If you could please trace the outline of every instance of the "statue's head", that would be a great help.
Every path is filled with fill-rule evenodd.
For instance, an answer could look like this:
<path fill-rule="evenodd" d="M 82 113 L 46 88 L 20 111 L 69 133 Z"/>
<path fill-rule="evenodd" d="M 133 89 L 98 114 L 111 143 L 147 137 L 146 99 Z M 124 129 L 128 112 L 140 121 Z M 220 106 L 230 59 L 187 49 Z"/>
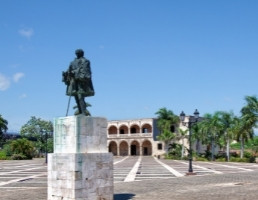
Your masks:
<path fill-rule="evenodd" d="M 75 52 L 76 56 L 79 57 L 83 57 L 84 55 L 84 51 L 81 49 L 77 49 Z"/>

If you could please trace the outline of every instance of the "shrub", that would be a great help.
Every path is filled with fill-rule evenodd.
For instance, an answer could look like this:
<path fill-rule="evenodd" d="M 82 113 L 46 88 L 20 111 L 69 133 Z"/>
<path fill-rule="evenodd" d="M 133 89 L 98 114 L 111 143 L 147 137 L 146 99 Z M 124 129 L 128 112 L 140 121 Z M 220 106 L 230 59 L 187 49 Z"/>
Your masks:
<path fill-rule="evenodd" d="M 189 160 L 189 157 L 187 156 L 185 156 L 181 159 L 184 160 Z"/>
<path fill-rule="evenodd" d="M 13 154 L 11 157 L 12 160 L 24 160 L 28 158 L 24 155 L 22 154 Z"/>
<path fill-rule="evenodd" d="M 15 154 L 25 156 L 25 158 L 30 159 L 32 159 L 34 152 L 34 148 L 32 142 L 31 142 L 28 140 L 24 138 L 20 139 L 18 139 L 11 142 L 10 147 L 11 145 L 11 149 L 14 153 Z"/>
<path fill-rule="evenodd" d="M 222 160 L 223 158 L 225 161 L 226 156 L 226 152 L 222 151 L 219 151 L 217 155 L 215 156 L 216 160 L 218 159 Z"/>
<path fill-rule="evenodd" d="M 255 156 L 251 156 L 249 159 L 250 164 L 251 163 L 255 163 L 257 161 L 255 159 L 257 158 Z"/>
<path fill-rule="evenodd" d="M 205 158 L 210 160 L 212 155 L 212 153 L 208 150 L 206 150 L 204 156 Z"/>
<path fill-rule="evenodd" d="M 172 159 L 170 155 L 169 154 L 165 154 L 164 157 L 166 159 Z"/>
<path fill-rule="evenodd" d="M 8 158 L 9 157 L 13 154 L 13 153 L 11 149 L 11 148 L 10 144 L 5 144 L 3 148 L 3 150 Z"/>
<path fill-rule="evenodd" d="M 226 160 L 226 158 L 220 157 L 222 158 L 218 158 L 217 157 L 216 162 L 225 162 Z"/>
<path fill-rule="evenodd" d="M 174 144 L 170 144 L 168 155 L 169 154 L 170 157 L 171 155 L 172 159 L 181 159 L 181 152 L 182 146 L 181 144 L 173 143 Z"/>
<path fill-rule="evenodd" d="M 249 159 L 247 158 L 239 158 L 231 157 L 230 160 L 232 162 L 249 162 Z"/>
<path fill-rule="evenodd" d="M 166 154 L 165 157 L 165 159 L 180 160 L 182 158 L 171 154 Z"/>
<path fill-rule="evenodd" d="M 252 156 L 251 152 L 245 151 L 244 152 L 244 157 L 247 158 L 251 158 Z"/>
<path fill-rule="evenodd" d="M 236 157 L 234 158 L 239 157 L 238 153 L 236 151 L 232 151 L 234 152 L 230 152 L 230 157 Z"/>
<path fill-rule="evenodd" d="M 196 161 L 208 161 L 208 159 L 203 157 L 196 157 Z"/>
<path fill-rule="evenodd" d="M 6 160 L 7 159 L 6 152 L 2 150 L 1 152 L 0 150 L 0 160 Z"/>

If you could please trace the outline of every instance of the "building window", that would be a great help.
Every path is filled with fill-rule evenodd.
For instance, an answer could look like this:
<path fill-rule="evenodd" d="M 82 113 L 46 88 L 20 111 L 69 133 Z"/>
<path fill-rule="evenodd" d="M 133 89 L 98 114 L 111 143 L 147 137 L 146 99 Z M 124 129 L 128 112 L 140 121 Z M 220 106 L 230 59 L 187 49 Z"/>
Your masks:
<path fill-rule="evenodd" d="M 142 131 L 142 133 L 148 133 L 148 129 L 147 128 L 143 128 Z"/>
<path fill-rule="evenodd" d="M 125 133 L 123 128 L 122 130 L 121 128 L 120 133 L 120 134 L 124 134 Z"/>
<path fill-rule="evenodd" d="M 136 133 L 136 128 L 131 128 L 131 133 Z"/>
<path fill-rule="evenodd" d="M 175 131 L 175 126 L 173 124 L 170 128 L 170 130 L 173 134 Z"/>
<path fill-rule="evenodd" d="M 158 150 L 162 150 L 162 143 L 158 143 Z"/>

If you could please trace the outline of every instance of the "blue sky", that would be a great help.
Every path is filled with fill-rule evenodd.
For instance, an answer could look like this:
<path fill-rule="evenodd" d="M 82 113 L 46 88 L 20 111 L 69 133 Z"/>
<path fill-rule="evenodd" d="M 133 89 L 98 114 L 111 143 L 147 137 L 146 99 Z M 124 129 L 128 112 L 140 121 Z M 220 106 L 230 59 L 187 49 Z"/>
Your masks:
<path fill-rule="evenodd" d="M 89 109 L 93 116 L 103 116 L 109 120 L 122 119 L 133 119 L 149 117 L 155 117 L 155 112 L 164 106 L 178 115 L 183 109 L 186 114 L 192 114 L 197 107 L 201 115 L 205 113 L 212 113 L 219 110 L 228 111 L 232 110 L 237 115 L 245 102 L 243 98 L 247 95 L 257 95 L 258 76 L 258 1 L 216 0 L 177 1 L 173 0 L 79 0 L 75 1 L 61 0 L 47 0 L 43 1 L 27 0 L 2 0 L 0 8 L 0 114 L 9 121 L 9 131 L 16 131 L 33 116 L 49 120 L 65 115 L 68 102 L 68 98 L 65 94 L 65 86 L 61 81 L 61 74 L 75 57 L 74 52 L 78 47 L 85 50 L 85 57 L 91 61 L 94 88 L 96 95 L 85 100 L 93 105 Z M 73 114 L 74 110 L 70 109 L 69 115 Z M 72 100 L 71 107 L 75 104 Z"/>

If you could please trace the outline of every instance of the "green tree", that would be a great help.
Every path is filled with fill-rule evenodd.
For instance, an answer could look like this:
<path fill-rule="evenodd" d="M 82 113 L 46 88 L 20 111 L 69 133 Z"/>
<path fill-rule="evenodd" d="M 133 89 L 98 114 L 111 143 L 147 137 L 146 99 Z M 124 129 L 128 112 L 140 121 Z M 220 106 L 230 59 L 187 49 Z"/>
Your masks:
<path fill-rule="evenodd" d="M 214 160 L 215 150 L 215 146 L 218 142 L 221 135 L 222 126 L 221 123 L 218 112 L 216 112 L 212 115 L 213 114 L 205 114 L 202 121 L 200 122 L 199 123 L 202 134 L 205 134 L 206 136 L 204 141 L 207 143 L 211 142 L 211 160 Z"/>
<path fill-rule="evenodd" d="M 1 116 L 3 115 L 0 115 L 0 143 L 2 147 L 4 141 L 3 140 L 3 135 L 8 129 L 7 124 L 8 126 L 8 121 Z"/>
<path fill-rule="evenodd" d="M 31 140 L 34 140 L 35 142 L 35 146 L 37 150 L 39 155 L 44 151 L 47 149 L 52 149 L 54 148 L 49 146 L 49 145 L 53 144 L 51 136 L 53 132 L 53 123 L 50 121 L 42 120 L 41 118 L 37 118 L 34 116 L 32 116 L 30 120 L 24 125 L 21 128 L 20 132 L 22 137 L 25 137 Z M 46 145 L 48 144 L 48 148 Z"/>
<path fill-rule="evenodd" d="M 257 127 L 258 117 L 258 100 L 256 96 L 246 96 L 245 98 L 246 104 L 241 110 L 241 117 L 238 121 L 238 123 L 236 127 L 237 136 L 237 140 L 241 142 L 241 149 L 240 154 L 241 158 L 243 158 L 244 152 L 244 148 L 245 142 L 246 142 L 250 139 L 252 139 L 254 135 L 254 131 L 253 128 Z"/>
<path fill-rule="evenodd" d="M 230 159 L 230 144 L 232 140 L 234 137 L 234 127 L 236 118 L 235 117 L 233 113 L 234 112 L 229 112 L 219 111 L 217 113 L 221 122 L 221 126 L 222 134 L 224 142 L 226 145 L 226 153 L 227 161 L 231 160 Z"/>
<path fill-rule="evenodd" d="M 166 130 L 165 129 L 162 133 L 157 136 L 157 139 L 164 142 L 165 144 L 165 151 L 168 152 L 169 145 L 171 141 L 175 138 L 175 134 L 170 131 Z"/>
<path fill-rule="evenodd" d="M 242 159 L 244 155 L 244 151 L 245 143 L 246 142 L 250 139 L 252 139 L 254 135 L 254 131 L 252 127 L 253 126 L 250 126 L 249 122 L 246 122 L 247 119 L 244 117 L 239 117 L 241 118 L 236 118 L 235 120 L 234 133 L 235 131 L 237 141 L 240 142 L 240 156 Z"/>
<path fill-rule="evenodd" d="M 176 128 L 178 125 L 179 121 L 179 117 L 172 112 L 174 111 L 168 110 L 165 108 L 161 108 L 160 110 L 155 113 L 158 117 L 157 125 L 159 130 L 160 130 L 160 134 L 157 137 L 158 140 L 164 141 L 165 145 L 165 149 L 167 153 L 168 151 L 168 147 L 170 142 L 176 137 L 175 132 L 176 132 Z"/>
<path fill-rule="evenodd" d="M 194 141 L 195 139 L 196 143 L 196 151 L 197 155 L 200 155 L 201 148 L 201 144 L 206 142 L 204 141 L 207 141 L 206 134 L 206 133 L 201 130 L 201 126 L 200 122 L 198 122 L 192 126 L 192 137 Z"/>
<path fill-rule="evenodd" d="M 185 151 L 184 152 L 185 148 L 184 139 L 188 138 L 187 132 L 188 134 L 188 129 L 182 130 L 184 129 L 179 128 L 178 131 L 177 138 L 178 140 L 182 140 L 181 156 L 181 159 L 183 159 Z"/>
<path fill-rule="evenodd" d="M 242 116 L 240 117 L 244 120 L 246 128 L 253 128 L 257 127 L 258 117 L 258 100 L 256 96 L 246 96 L 245 98 L 246 104 L 241 110 L 241 111 Z"/>
<path fill-rule="evenodd" d="M 173 159 L 180 159 L 181 153 L 182 145 L 177 143 L 174 143 L 169 145 L 168 153 L 168 157 L 172 158 Z"/>
<path fill-rule="evenodd" d="M 254 137 L 254 138 L 251 144 L 250 145 L 254 156 L 256 157 L 258 153 L 258 136 Z"/>
<path fill-rule="evenodd" d="M 13 140 L 10 145 L 11 149 L 13 153 L 14 154 L 18 154 L 22 156 L 23 155 L 28 159 L 32 159 L 33 157 L 34 152 L 34 148 L 33 143 L 28 140 L 24 138 L 20 138 L 22 139 Z"/>

